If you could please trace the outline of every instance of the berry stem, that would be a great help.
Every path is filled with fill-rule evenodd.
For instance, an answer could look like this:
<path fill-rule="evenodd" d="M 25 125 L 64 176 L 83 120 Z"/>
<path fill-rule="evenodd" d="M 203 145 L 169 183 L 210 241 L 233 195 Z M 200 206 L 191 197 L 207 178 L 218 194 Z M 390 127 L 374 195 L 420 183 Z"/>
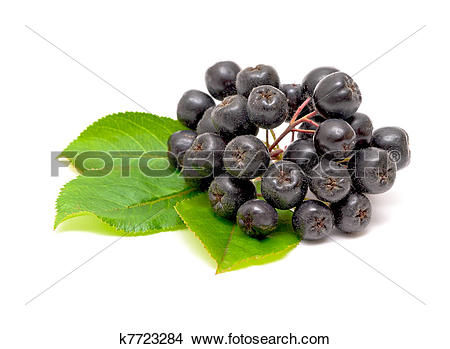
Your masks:
<path fill-rule="evenodd" d="M 276 149 L 272 151 L 271 151 L 270 155 L 272 158 L 276 158 L 279 155 L 283 153 L 283 150 L 279 148 L 277 149 Z"/>
<path fill-rule="evenodd" d="M 298 125 L 312 117 L 316 115 L 317 115 L 317 111 L 313 111 L 315 112 L 310 113 L 303 117 L 298 120 L 295 120 L 293 116 L 293 122 L 292 119 L 288 126 L 280 135 L 269 148 L 269 152 L 271 152 L 287 134 L 288 134 Z M 301 112 L 300 107 L 301 109 L 304 103 L 298 108 L 296 114 Z M 313 133 L 316 131 L 310 130 L 303 130 L 306 131 L 312 131 L 306 133 Z"/>
<path fill-rule="evenodd" d="M 315 127 L 319 127 L 319 124 L 313 121 L 314 120 L 306 119 L 305 122 L 309 123 L 315 126 Z"/>
<path fill-rule="evenodd" d="M 271 134 L 274 141 L 277 139 L 276 135 L 273 129 L 270 129 Z M 279 147 L 277 144 L 277 149 Z"/>
<path fill-rule="evenodd" d="M 266 129 L 266 146 L 269 146 L 269 131 L 270 130 Z"/>
<path fill-rule="evenodd" d="M 309 97 L 298 107 L 297 111 L 294 114 L 290 122 L 290 123 L 294 123 L 302 111 L 310 101 L 312 99 Z"/>
<path fill-rule="evenodd" d="M 314 130 L 298 129 L 292 129 L 293 134 L 295 132 L 305 133 L 314 134 L 315 132 Z"/>

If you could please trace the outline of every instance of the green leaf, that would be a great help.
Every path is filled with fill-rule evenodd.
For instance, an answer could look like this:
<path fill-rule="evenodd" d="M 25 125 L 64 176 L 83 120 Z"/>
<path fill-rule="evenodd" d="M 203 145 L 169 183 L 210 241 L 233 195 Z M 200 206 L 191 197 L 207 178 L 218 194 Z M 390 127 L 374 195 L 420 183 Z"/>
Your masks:
<path fill-rule="evenodd" d="M 141 235 L 170 230 L 182 229 L 184 225 L 174 209 L 175 204 L 196 194 L 196 190 L 187 186 L 182 179 L 175 175 L 165 178 L 149 178 L 136 171 L 132 171 L 130 177 L 126 178 L 122 177 L 119 170 L 115 170 L 110 174 L 104 177 L 79 177 L 66 184 L 63 188 L 57 200 L 57 213 L 55 221 L 55 228 L 65 220 L 82 215 L 90 214 L 94 215 L 102 221 L 129 235 Z"/>
<path fill-rule="evenodd" d="M 57 214 L 55 220 L 55 228 L 65 220 L 83 215 L 93 215 L 102 221 L 116 228 L 121 235 L 140 235 L 183 228 L 184 224 L 173 207 L 178 202 L 193 196 L 198 192 L 193 188 L 188 187 L 177 172 L 169 174 L 165 172 L 159 176 L 150 176 L 142 171 L 138 159 L 133 159 L 126 168 L 128 173 L 125 174 L 121 159 L 115 159 L 111 171 L 106 175 L 96 177 L 82 175 L 66 184 L 61 191 L 56 204 Z M 148 163 L 151 169 L 162 169 L 167 167 L 165 156 L 167 149 L 167 140 L 172 133 L 184 128 L 178 121 L 144 113 L 119 113 L 102 118 L 89 127 L 73 142 L 69 145 L 62 154 L 76 164 L 76 155 L 67 156 L 67 152 L 101 151 L 106 152 L 112 150 L 121 152 L 130 151 L 160 151 L 163 158 L 150 158 Z M 88 170 L 103 168 L 104 162 L 100 159 L 89 159 L 84 164 Z M 80 171 L 85 175 L 88 171 Z"/>
<path fill-rule="evenodd" d="M 217 263 L 217 273 L 229 271 L 240 267 L 258 263 L 262 261 L 270 261 L 278 256 L 282 256 L 295 247 L 299 242 L 298 236 L 293 232 L 291 223 L 292 211 L 279 211 L 279 222 L 277 230 L 267 238 L 261 241 L 249 237 L 233 222 L 216 216 L 212 210 L 206 193 L 202 193 L 190 199 L 182 201 L 177 203 L 175 208 L 183 220 L 186 225 L 200 240 L 211 256 Z"/>
<path fill-rule="evenodd" d="M 139 152 L 156 151 L 167 152 L 167 141 L 170 135 L 179 130 L 187 128 L 178 121 L 165 117 L 160 117 L 152 114 L 139 112 L 125 112 L 106 116 L 98 120 L 81 133 L 79 137 L 70 144 L 62 153 L 59 157 L 63 157 L 68 159 L 73 163 L 76 157 L 71 152 L 78 153 L 94 151 L 100 151 L 107 152 L 114 151 L 119 153 L 123 151 L 134 151 Z M 104 167 L 104 162 L 99 159 L 90 159 L 84 164 L 90 169 L 98 169 Z M 120 162 L 118 158 L 115 162 Z"/>

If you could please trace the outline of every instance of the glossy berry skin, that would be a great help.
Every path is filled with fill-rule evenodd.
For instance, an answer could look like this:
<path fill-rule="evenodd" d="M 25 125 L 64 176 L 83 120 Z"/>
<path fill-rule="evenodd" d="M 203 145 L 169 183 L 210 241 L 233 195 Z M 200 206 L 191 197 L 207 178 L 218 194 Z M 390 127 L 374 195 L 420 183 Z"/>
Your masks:
<path fill-rule="evenodd" d="M 312 140 L 308 140 L 298 139 L 289 145 L 283 154 L 283 160 L 290 161 L 296 163 L 302 170 L 307 171 L 311 169 L 317 165 L 319 161 L 319 158 Z"/>
<path fill-rule="evenodd" d="M 237 76 L 236 84 L 237 92 L 244 97 L 248 97 L 253 89 L 258 86 L 265 85 L 270 85 L 279 88 L 280 80 L 278 74 L 275 69 L 271 66 L 265 65 L 260 64 L 255 67 L 249 67 L 239 72 Z"/>
<path fill-rule="evenodd" d="M 206 133 L 198 136 L 193 142 L 190 148 L 184 153 L 183 162 L 182 176 L 190 178 L 204 178 L 220 174 L 223 170 L 223 155 L 225 148 L 225 143 L 221 137 L 216 134 Z"/>
<path fill-rule="evenodd" d="M 252 123 L 261 128 L 268 129 L 272 129 L 282 124 L 288 116 L 289 109 L 287 99 L 283 92 L 273 86 L 267 85 L 262 85 L 253 89 L 249 96 L 247 104 L 247 109 L 249 118 Z"/>
<path fill-rule="evenodd" d="M 308 181 L 306 176 L 297 164 L 287 161 L 278 161 L 269 167 L 267 171 L 263 174 L 261 182 L 261 192 L 265 200 L 275 208 L 286 210 L 295 207 L 304 200 L 308 187 Z"/>
<path fill-rule="evenodd" d="M 376 130 L 373 134 L 371 145 L 375 147 L 386 150 L 389 154 L 391 160 L 396 162 L 397 167 L 397 171 L 407 166 L 410 162 L 409 137 L 405 130 L 398 127 L 384 127 Z"/>
<path fill-rule="evenodd" d="M 366 229 L 370 222 L 372 211 L 370 200 L 363 194 L 355 192 L 352 192 L 342 200 L 330 206 L 334 214 L 336 227 L 343 232 L 350 233 L 355 233 L 364 231 Z"/>
<path fill-rule="evenodd" d="M 211 116 L 213 124 L 218 134 L 226 140 L 230 140 L 235 137 L 241 135 L 255 135 L 259 132 L 257 126 L 250 122 L 247 110 L 247 99 L 239 95 L 236 95 L 227 97 L 218 105 L 213 110 Z"/>
<path fill-rule="evenodd" d="M 215 64 L 208 69 L 205 74 L 205 80 L 207 88 L 210 94 L 215 98 L 219 100 L 223 100 L 226 97 L 237 94 L 236 85 L 236 79 L 237 75 L 241 69 L 237 64 L 231 61 L 222 61 Z"/>
<path fill-rule="evenodd" d="M 289 109 L 288 113 L 291 118 L 303 101 L 302 96 L 302 85 L 300 84 L 282 84 L 279 88 L 285 95 L 287 99 Z"/>
<path fill-rule="evenodd" d="M 372 137 L 373 127 L 372 122 L 369 117 L 365 114 L 361 113 L 356 113 L 346 120 L 354 130 L 356 135 L 355 140 L 355 149 L 361 149 L 369 147 Z"/>
<path fill-rule="evenodd" d="M 241 230 L 245 232 L 250 237 L 258 239 L 263 239 L 276 229 L 278 222 L 278 214 L 274 208 L 265 201 L 255 199 L 246 202 L 238 209 L 236 221 Z"/>
<path fill-rule="evenodd" d="M 214 179 L 209 187 L 208 194 L 211 205 L 215 213 L 221 217 L 233 220 L 236 218 L 236 214 L 240 206 L 251 199 L 256 199 L 256 189 L 252 182 L 248 180 L 236 178 L 228 174 L 224 173 Z"/>
<path fill-rule="evenodd" d="M 333 73 L 338 72 L 337 68 L 325 66 L 323 67 L 319 67 L 309 72 L 304 78 L 302 82 L 303 99 L 306 99 L 308 97 L 312 97 L 315 89 L 318 83 L 325 77 Z"/>
<path fill-rule="evenodd" d="M 183 94 L 178 104 L 177 111 L 177 117 L 179 121 L 189 128 L 195 130 L 199 121 L 202 117 L 205 111 L 209 108 L 215 105 L 214 101 L 210 96 L 203 92 L 198 90 L 189 90 Z"/>
<path fill-rule="evenodd" d="M 362 193 L 377 194 L 385 192 L 393 186 L 396 176 L 396 164 L 389 159 L 389 155 L 387 151 L 372 147 L 356 151 L 348 163 L 348 167 L 351 172 L 353 185 L 357 191 Z"/>
<path fill-rule="evenodd" d="M 182 163 L 182 159 L 184 155 L 185 151 L 187 151 L 191 146 L 193 142 L 197 136 L 197 132 L 190 130 L 182 130 L 174 133 L 170 136 L 167 143 L 168 147 L 168 154 L 167 152 L 169 162 L 171 166 L 177 168 L 181 168 Z"/>
<path fill-rule="evenodd" d="M 360 89 L 350 76 L 342 72 L 337 72 L 327 76 L 320 81 L 314 90 L 313 97 L 314 106 L 320 114 L 326 118 L 340 118 L 344 119 L 353 115 L 358 109 L 362 101 Z"/>
<path fill-rule="evenodd" d="M 328 119 L 320 124 L 315 133 L 313 139 L 317 152 L 321 155 L 325 154 L 337 159 L 349 156 L 354 148 L 356 135 L 353 129 L 346 121 L 339 119 Z"/>
<path fill-rule="evenodd" d="M 227 172 L 236 177 L 250 179 L 255 178 L 263 174 L 268 168 L 270 161 L 270 155 L 267 148 L 263 142 L 253 135 L 246 135 L 242 136 L 238 136 L 228 143 L 225 149 L 225 154 L 223 160 L 224 166 Z"/>
<path fill-rule="evenodd" d="M 292 219 L 293 230 L 304 240 L 319 240 L 331 234 L 334 223 L 333 224 L 334 219 L 333 214 L 330 208 L 322 202 L 315 200 L 309 200 L 305 201 L 295 209 Z"/>
<path fill-rule="evenodd" d="M 351 177 L 349 171 L 344 167 L 333 161 L 330 161 L 326 159 L 322 159 L 316 167 L 308 173 L 310 178 L 309 185 L 310 190 L 314 193 L 319 200 L 333 203 L 342 200 L 350 191 L 352 183 Z"/>
<path fill-rule="evenodd" d="M 211 114 L 214 108 L 215 107 L 209 107 L 204 113 L 197 126 L 197 134 L 210 133 L 216 133 L 216 130 L 212 121 Z"/>

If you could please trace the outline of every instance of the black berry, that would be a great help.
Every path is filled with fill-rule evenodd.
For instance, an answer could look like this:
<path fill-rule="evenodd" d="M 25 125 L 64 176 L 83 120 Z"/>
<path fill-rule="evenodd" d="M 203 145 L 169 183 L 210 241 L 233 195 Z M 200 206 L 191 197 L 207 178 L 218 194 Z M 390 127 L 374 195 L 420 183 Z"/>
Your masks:
<path fill-rule="evenodd" d="M 274 208 L 265 201 L 255 199 L 246 202 L 238 209 L 236 221 L 241 230 L 245 232 L 248 236 L 259 239 L 263 239 L 276 229 L 278 221 L 278 214 Z"/>
<path fill-rule="evenodd" d="M 282 84 L 279 88 L 285 95 L 286 96 L 289 108 L 289 116 L 292 117 L 296 111 L 303 101 L 302 96 L 302 85 L 300 84 Z"/>
<path fill-rule="evenodd" d="M 282 124 L 288 116 L 288 111 L 289 111 L 287 99 L 283 92 L 273 86 L 267 85 L 263 85 L 254 88 L 250 94 L 248 99 L 247 108 L 249 118 L 252 123 L 261 128 L 268 129 L 272 129 Z"/>
<path fill-rule="evenodd" d="M 204 113 L 202 117 L 197 126 L 197 134 L 210 133 L 216 133 L 216 130 L 212 121 L 211 114 L 214 107 L 209 107 Z"/>
<path fill-rule="evenodd" d="M 257 126 L 250 122 L 247 111 L 247 99 L 239 95 L 235 95 L 233 96 L 227 97 L 218 105 L 213 110 L 211 116 L 213 124 L 218 134 L 226 140 L 230 140 L 236 136 L 249 134 L 252 135 L 256 135 L 258 131 Z"/>
<path fill-rule="evenodd" d="M 328 119 L 321 123 L 317 129 L 313 137 L 315 146 L 317 151 L 320 155 L 324 154 L 337 158 L 344 158 L 350 155 L 354 148 L 356 135 L 353 129 L 346 121 L 339 119 Z"/>
<path fill-rule="evenodd" d="M 332 233 L 334 219 L 333 214 L 330 208 L 322 202 L 315 200 L 307 200 L 295 209 L 292 219 L 293 230 L 304 240 L 316 240 L 321 239 Z"/>
<path fill-rule="evenodd" d="M 278 74 L 274 68 L 270 66 L 261 64 L 254 67 L 249 67 L 239 72 L 237 76 L 236 84 L 237 92 L 241 95 L 245 97 L 249 96 L 253 88 L 263 85 L 270 85 L 279 88 L 280 80 Z"/>
<path fill-rule="evenodd" d="M 304 78 L 302 82 L 303 99 L 306 99 L 308 97 L 312 97 L 315 89 L 318 83 L 325 77 L 333 73 L 338 72 L 338 69 L 332 67 L 328 67 L 324 66 L 326 67 L 321 67 L 314 69 L 307 74 Z"/>
<path fill-rule="evenodd" d="M 205 178 L 220 174 L 223 170 L 223 155 L 225 148 L 225 143 L 221 137 L 216 134 L 206 133 L 198 136 L 194 141 L 189 149 L 185 153 L 183 159 L 182 175 L 187 178 Z"/>
<path fill-rule="evenodd" d="M 197 132 L 190 130 L 182 130 L 174 133 L 170 136 L 167 143 L 168 147 L 168 154 L 167 152 L 169 162 L 172 166 L 176 168 L 180 168 L 182 164 L 182 159 L 186 150 L 188 150 L 197 136 Z"/>
<path fill-rule="evenodd" d="M 331 208 L 334 214 L 335 220 L 335 226 L 340 230 L 347 233 L 355 233 L 364 231 L 366 229 L 370 222 L 372 212 L 370 200 L 363 194 L 355 192 L 352 192 L 342 200 L 337 203 L 331 205 Z"/>
<path fill-rule="evenodd" d="M 231 61 L 223 61 L 215 64 L 208 69 L 205 74 L 205 79 L 208 91 L 215 98 L 219 100 L 223 100 L 227 96 L 235 95 L 237 93 L 236 86 L 236 78 L 241 68 L 235 63 Z"/>
<path fill-rule="evenodd" d="M 308 140 L 298 139 L 289 145 L 285 151 L 283 155 L 283 160 L 294 162 L 302 168 L 302 170 L 307 171 L 311 169 L 317 165 L 319 161 L 319 158 L 312 140 Z"/>
<path fill-rule="evenodd" d="M 278 161 L 269 167 L 262 177 L 261 184 L 261 192 L 265 200 L 271 205 L 276 208 L 285 210 L 295 207 L 304 200 L 308 187 L 308 183 L 307 178 L 299 166 L 292 162 L 286 161 Z"/>
<path fill-rule="evenodd" d="M 307 174 L 310 176 L 309 188 L 316 196 L 320 200 L 328 202 L 337 202 L 344 198 L 350 191 L 352 182 L 349 171 L 344 167 L 336 162 L 325 159 L 322 159 L 316 167 Z"/>
<path fill-rule="evenodd" d="M 361 113 L 356 113 L 346 120 L 354 130 L 356 135 L 355 140 L 355 149 L 360 149 L 367 148 L 370 144 L 372 137 L 373 126 L 371 121 L 369 117 L 365 114 Z"/>
<path fill-rule="evenodd" d="M 267 148 L 261 140 L 252 135 L 243 135 L 235 138 L 227 144 L 223 160 L 224 166 L 228 173 L 236 177 L 249 179 L 258 177 L 265 172 L 270 162 L 270 155 Z"/>
<path fill-rule="evenodd" d="M 256 198 L 256 189 L 252 182 L 248 180 L 235 178 L 230 175 L 225 173 L 215 178 L 210 185 L 208 193 L 211 205 L 215 213 L 220 216 L 225 218 L 234 220 L 239 207 L 247 201 Z"/>
<path fill-rule="evenodd" d="M 207 109 L 215 105 L 214 100 L 210 96 L 205 93 L 201 91 L 195 90 L 189 90 L 183 94 L 178 104 L 177 111 L 177 116 L 178 120 L 188 127 L 195 130 L 199 121 Z"/>
<path fill-rule="evenodd" d="M 395 162 L 397 166 L 397 171 L 405 167 L 409 164 L 410 160 L 409 137 L 405 130 L 398 127 L 385 127 L 378 129 L 373 133 L 371 146 L 386 150 L 389 154 L 390 159 Z"/>
<path fill-rule="evenodd" d="M 325 77 L 319 82 L 314 91 L 313 98 L 314 106 L 321 115 L 327 118 L 347 118 L 353 115 L 358 109 L 361 103 L 361 93 L 358 86 L 349 75 L 342 72 L 336 72 Z"/>
<path fill-rule="evenodd" d="M 388 152 L 382 149 L 371 147 L 356 151 L 348 163 L 348 167 L 351 172 L 352 180 L 353 184 L 357 191 L 364 193 L 377 194 L 385 192 L 393 186 L 396 176 L 396 164 L 390 160 Z"/>

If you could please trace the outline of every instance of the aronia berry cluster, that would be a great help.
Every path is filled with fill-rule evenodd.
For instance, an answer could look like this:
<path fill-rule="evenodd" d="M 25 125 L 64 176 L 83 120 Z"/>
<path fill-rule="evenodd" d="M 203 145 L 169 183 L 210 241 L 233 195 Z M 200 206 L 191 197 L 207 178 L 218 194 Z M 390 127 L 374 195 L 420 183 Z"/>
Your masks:
<path fill-rule="evenodd" d="M 205 80 L 210 95 L 198 90 L 190 90 L 183 94 L 178 104 L 177 119 L 190 129 L 176 132 L 168 139 L 168 154 L 171 165 L 180 169 L 183 177 L 190 185 L 208 191 L 211 207 L 218 216 L 235 221 L 246 234 L 257 239 L 265 239 L 278 225 L 278 210 L 293 210 L 292 223 L 294 230 L 305 240 L 316 240 L 327 236 L 335 227 L 348 234 L 365 230 L 370 222 L 372 207 L 367 195 L 386 192 L 394 184 L 396 172 L 410 163 L 409 135 L 399 127 L 385 127 L 373 131 L 371 119 L 358 111 L 362 99 L 360 89 L 351 76 L 332 67 L 320 67 L 309 72 L 300 84 L 280 84 L 280 79 L 274 67 L 263 64 L 241 70 L 236 63 L 229 61 L 215 63 L 206 71 Z M 277 137 L 273 129 L 286 124 L 286 129 Z M 282 149 L 279 142 L 288 136 L 292 142 Z M 265 142 L 256 137 L 260 128 L 265 129 Z M 304 199 L 309 188 L 317 199 Z M 255 184 L 260 181 L 262 194 L 257 194 Z M 217 106 L 213 98 L 221 101 Z"/>

